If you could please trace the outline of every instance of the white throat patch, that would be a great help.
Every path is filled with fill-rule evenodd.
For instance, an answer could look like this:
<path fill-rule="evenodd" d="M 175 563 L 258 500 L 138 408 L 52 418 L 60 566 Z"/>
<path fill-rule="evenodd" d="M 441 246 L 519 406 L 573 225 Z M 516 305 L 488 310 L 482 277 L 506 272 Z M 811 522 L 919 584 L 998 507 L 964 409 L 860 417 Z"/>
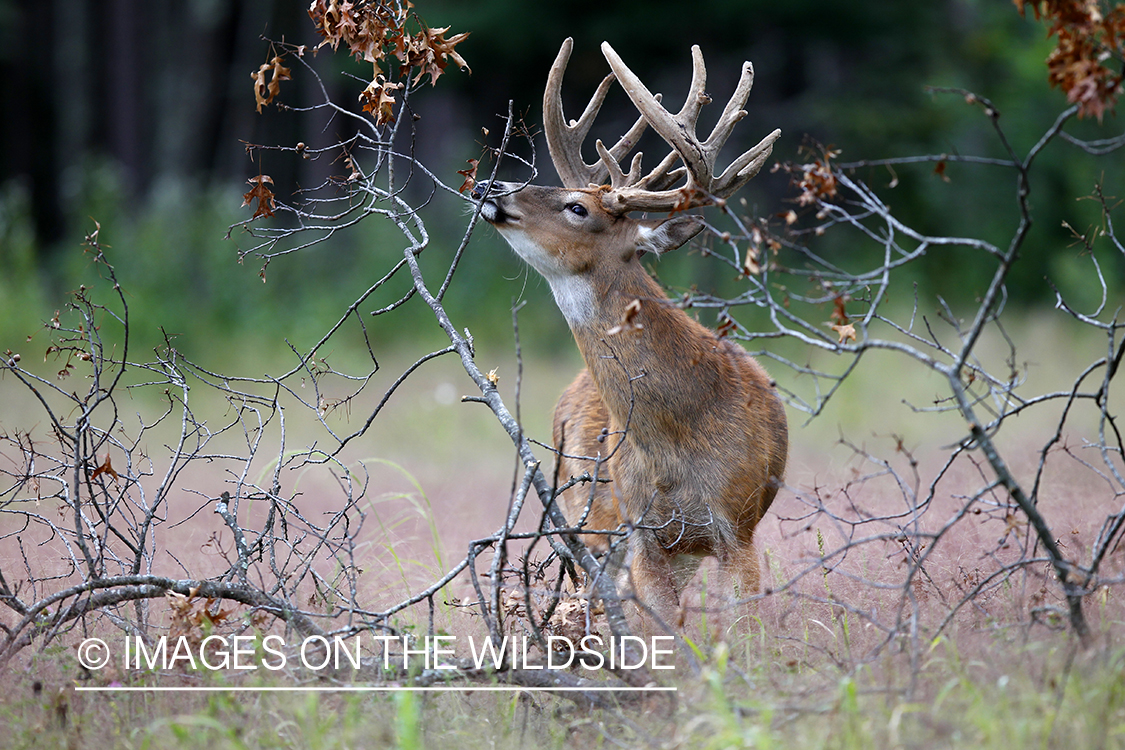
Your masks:
<path fill-rule="evenodd" d="M 592 286 L 584 277 L 570 275 L 547 279 L 550 285 L 557 305 L 572 329 L 586 325 L 594 316 L 594 309 L 595 300 Z"/>
<path fill-rule="evenodd" d="M 500 233 L 519 256 L 546 279 L 550 286 L 557 305 L 572 329 L 586 324 L 593 318 L 595 298 L 592 286 L 584 277 L 572 274 L 563 269 L 554 257 L 548 254 L 536 243 L 528 238 L 524 232 L 517 229 L 507 228 Z"/>

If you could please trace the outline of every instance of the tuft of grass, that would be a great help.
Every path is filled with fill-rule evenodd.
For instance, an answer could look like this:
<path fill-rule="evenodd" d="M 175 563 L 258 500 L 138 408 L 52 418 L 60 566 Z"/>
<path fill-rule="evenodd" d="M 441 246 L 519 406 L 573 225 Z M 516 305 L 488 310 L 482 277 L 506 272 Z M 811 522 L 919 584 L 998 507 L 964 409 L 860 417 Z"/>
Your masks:
<path fill-rule="evenodd" d="M 396 714 L 396 736 L 397 746 L 403 750 L 419 750 L 423 747 L 422 743 L 421 720 L 417 696 L 413 693 L 408 692 L 395 694 Z"/>

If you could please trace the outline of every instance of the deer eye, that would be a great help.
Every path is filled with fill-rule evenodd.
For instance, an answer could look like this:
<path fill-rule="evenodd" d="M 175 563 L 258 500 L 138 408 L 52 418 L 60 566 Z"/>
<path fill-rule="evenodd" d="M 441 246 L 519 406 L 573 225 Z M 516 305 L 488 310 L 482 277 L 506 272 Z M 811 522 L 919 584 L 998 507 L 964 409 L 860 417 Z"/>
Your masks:
<path fill-rule="evenodd" d="M 579 217 L 585 218 L 588 214 L 586 207 L 581 204 L 571 204 L 568 208 L 572 213 Z"/>

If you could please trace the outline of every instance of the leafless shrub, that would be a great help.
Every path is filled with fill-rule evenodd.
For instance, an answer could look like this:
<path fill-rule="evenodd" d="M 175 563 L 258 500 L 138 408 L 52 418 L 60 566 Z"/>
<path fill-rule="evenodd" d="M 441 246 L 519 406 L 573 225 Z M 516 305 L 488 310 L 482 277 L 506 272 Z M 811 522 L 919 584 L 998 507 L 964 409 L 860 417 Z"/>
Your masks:
<path fill-rule="evenodd" d="M 1069 106 L 1025 155 L 1011 146 L 993 103 L 971 92 L 940 90 L 980 107 L 1007 159 L 945 154 L 839 164 L 839 152 L 819 148 L 808 163 L 779 165 L 791 174 L 799 209 L 784 214 L 780 229 L 727 212 L 742 231 L 722 235 L 731 253 L 722 258 L 734 268 L 747 269 L 748 290 L 737 298 L 689 297 L 685 305 L 718 308 L 728 334 L 747 341 L 795 338 L 811 349 L 832 353 L 831 368 L 805 366 L 764 351 L 799 377 L 779 377 L 792 405 L 815 418 L 871 351 L 889 351 L 900 360 L 899 373 L 935 372 L 947 391 L 930 406 L 912 405 L 918 421 L 946 412 L 960 416 L 967 428 L 927 479 L 901 438 L 892 439 L 893 453 L 886 458 L 845 440 L 856 456 L 855 477 L 833 497 L 794 487 L 799 510 L 785 521 L 794 532 L 826 526 L 834 532 L 805 570 L 777 590 L 808 597 L 797 584 L 802 577 L 832 569 L 872 589 L 890 589 L 898 603 L 883 613 L 844 602 L 828 602 L 869 620 L 889 641 L 908 636 L 917 655 L 920 632 L 935 638 L 964 608 L 987 610 L 986 601 L 1002 585 L 1029 592 L 1024 613 L 1030 623 L 1065 624 L 1084 642 L 1092 633 L 1082 601 L 1101 588 L 1121 584 L 1120 570 L 1106 569 L 1107 559 L 1118 547 L 1125 518 L 1122 443 L 1111 393 L 1125 350 L 1122 323 L 1096 250 L 1115 254 L 1125 250 L 1114 228 L 1115 203 L 1095 184 L 1091 198 L 1101 207 L 1101 224 L 1079 239 L 1086 244 L 1089 280 L 1101 288 L 1101 303 L 1091 312 L 1077 311 L 1057 289 L 1056 314 L 1105 337 L 1105 354 L 1089 363 L 1075 363 L 1073 385 L 1057 392 L 1029 392 L 1016 344 L 1006 329 L 1009 273 L 1018 260 L 1032 222 L 1033 163 L 1043 150 L 1062 141 L 1097 155 L 1100 145 L 1068 136 L 1064 129 L 1079 110 Z M 1015 177 L 1016 225 L 1003 246 L 975 237 L 931 236 L 915 230 L 897 218 L 880 192 L 856 177 L 859 172 L 932 164 L 940 176 L 948 162 L 1004 168 Z M 934 316 L 915 291 L 913 305 L 905 310 L 887 303 L 890 290 L 902 291 L 904 270 L 929 253 L 951 247 L 963 248 L 992 263 L 992 277 L 968 316 L 938 298 Z M 1071 529 L 1064 504 L 1076 501 L 1043 490 L 1048 471 L 1066 461 L 1100 479 L 1097 497 L 1082 503 L 1082 512 L 1104 516 L 1093 543 L 1081 551 L 1064 542 Z M 933 579 L 948 540 L 971 523 L 996 531 L 992 539 L 973 550 L 974 566 L 952 581 Z M 878 248 L 880 259 L 867 267 L 855 267 L 858 261 L 824 257 L 815 250 L 819 236 L 849 233 L 853 248 Z M 868 548 L 895 550 L 900 569 L 866 576 L 846 561 Z M 1062 413 L 1042 436 L 1030 439 L 1017 424 L 1018 418 L 1053 407 Z M 748 305 L 765 309 L 773 326 L 767 331 L 753 331 L 737 322 L 735 311 Z M 1018 455 L 1031 439 L 1040 441 L 1034 465 L 1028 473 Z M 942 617 L 925 623 L 920 598 L 938 598 Z M 882 494 L 901 500 L 893 506 L 865 504 L 879 482 Z M 1017 480 L 1014 463 L 1027 478 Z"/>

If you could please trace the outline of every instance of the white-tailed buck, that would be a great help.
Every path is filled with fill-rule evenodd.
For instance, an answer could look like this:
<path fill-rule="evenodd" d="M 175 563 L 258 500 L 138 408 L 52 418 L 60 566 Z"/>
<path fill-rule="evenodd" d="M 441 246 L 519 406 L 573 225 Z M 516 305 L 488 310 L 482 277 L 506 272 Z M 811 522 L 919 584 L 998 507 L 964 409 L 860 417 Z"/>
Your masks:
<path fill-rule="evenodd" d="M 716 155 L 741 117 L 752 85 L 753 67 L 745 62 L 738 86 L 710 136 L 701 141 L 694 132 L 701 107 L 710 101 L 704 91 L 706 73 L 699 47 L 693 47 L 693 76 L 687 100 L 678 114 L 668 112 L 605 42 L 601 48 L 613 72 L 604 79 L 578 121 L 565 122 L 562 110 L 561 83 L 573 43 L 566 39 L 550 72 L 544 99 L 545 132 L 552 160 L 565 187 L 522 186 L 512 183 L 479 184 L 474 192 L 485 219 L 495 226 L 517 253 L 547 280 L 587 365 L 562 395 L 554 415 L 553 439 L 561 457 L 560 481 L 594 471 L 612 481 L 575 485 L 560 496 L 567 520 L 591 530 L 628 529 L 629 572 L 638 599 L 668 622 L 674 622 L 682 589 L 705 556 L 715 556 L 745 594 L 759 589 L 759 564 L 753 534 L 782 482 L 787 456 L 787 427 L 784 411 L 768 373 L 738 345 L 705 328 L 672 303 L 640 264 L 643 253 L 658 255 L 680 247 L 704 228 L 700 218 L 678 212 L 729 197 L 760 170 L 781 132 L 776 130 L 716 175 Z M 612 149 L 597 141 L 598 161 L 586 164 L 580 148 L 614 79 L 619 81 L 642 116 Z M 674 149 L 653 171 L 642 175 L 640 152 L 625 173 L 619 165 L 648 125 Z M 628 217 L 634 210 L 672 214 L 671 218 L 641 220 Z M 607 536 L 585 535 L 594 552 L 607 550 Z"/>

